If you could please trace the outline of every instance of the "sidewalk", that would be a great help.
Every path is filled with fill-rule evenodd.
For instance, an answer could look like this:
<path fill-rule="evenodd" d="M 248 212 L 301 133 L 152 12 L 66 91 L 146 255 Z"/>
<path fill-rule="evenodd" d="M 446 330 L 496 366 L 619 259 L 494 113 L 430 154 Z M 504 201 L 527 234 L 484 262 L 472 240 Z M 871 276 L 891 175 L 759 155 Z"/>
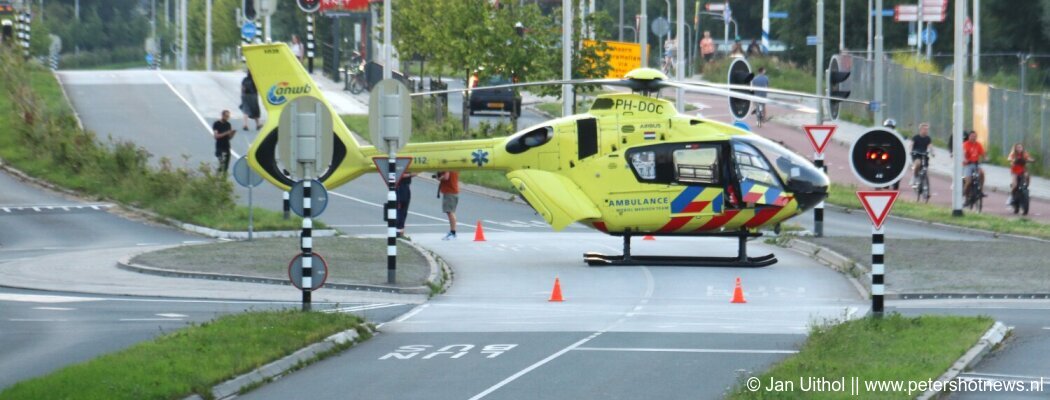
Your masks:
<path fill-rule="evenodd" d="M 1009 168 L 1001 166 L 988 164 L 981 165 L 985 172 L 985 185 L 987 189 L 1005 193 L 1009 192 L 1012 179 Z M 831 139 L 835 142 L 848 146 L 858 139 L 860 135 L 872 128 L 845 121 L 840 120 L 832 122 L 838 127 Z M 930 170 L 933 174 L 950 178 L 952 174 L 952 164 L 953 158 L 949 157 L 949 152 L 944 148 L 934 146 L 933 156 L 930 160 Z M 1050 178 L 1031 176 L 1030 194 L 1032 198 L 1050 200 Z M 796 113 L 777 116 L 777 120 L 786 124 L 799 127 L 814 123 L 814 116 Z M 906 186 L 909 177 L 905 177 L 902 181 Z M 906 146 L 910 149 L 910 141 L 906 141 Z"/>
<path fill-rule="evenodd" d="M 344 85 L 342 82 L 336 83 L 321 73 L 320 69 L 315 69 L 315 71 L 311 76 L 315 82 L 321 89 L 322 93 L 338 114 L 342 115 L 351 114 L 368 114 L 368 91 L 356 96 L 347 91 L 343 91 Z"/>

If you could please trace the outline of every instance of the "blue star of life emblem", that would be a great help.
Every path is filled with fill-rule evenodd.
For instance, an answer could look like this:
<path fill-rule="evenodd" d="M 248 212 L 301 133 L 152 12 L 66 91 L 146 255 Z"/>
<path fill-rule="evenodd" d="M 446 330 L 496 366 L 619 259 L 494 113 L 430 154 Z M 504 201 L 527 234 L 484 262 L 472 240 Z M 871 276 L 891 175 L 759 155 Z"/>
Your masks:
<path fill-rule="evenodd" d="M 478 166 L 478 167 L 482 167 L 485 163 L 489 162 L 488 157 L 488 152 L 484 150 L 478 150 L 472 152 L 472 162 Z"/>

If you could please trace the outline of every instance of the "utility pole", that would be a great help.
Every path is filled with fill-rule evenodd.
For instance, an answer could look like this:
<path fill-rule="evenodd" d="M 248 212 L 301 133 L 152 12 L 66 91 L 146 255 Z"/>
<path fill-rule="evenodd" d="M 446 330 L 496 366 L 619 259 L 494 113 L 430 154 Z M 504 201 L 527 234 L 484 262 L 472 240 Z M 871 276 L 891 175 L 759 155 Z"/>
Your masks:
<path fill-rule="evenodd" d="M 392 75 L 391 54 L 391 0 L 383 1 L 383 53 L 382 51 L 384 67 L 382 75 L 384 79 L 391 79 Z"/>
<path fill-rule="evenodd" d="M 624 28 L 623 24 L 624 20 L 624 0 L 619 0 L 619 19 L 618 26 L 619 28 L 618 41 L 623 42 Z"/>
<path fill-rule="evenodd" d="M 769 41 L 770 21 L 769 14 L 770 4 L 770 0 L 763 0 L 763 6 L 761 26 L 761 45 L 763 54 L 768 53 L 769 49 Z"/>
<path fill-rule="evenodd" d="M 963 26 L 966 13 L 966 0 L 955 0 L 954 51 L 953 84 L 953 121 L 951 134 L 953 135 L 953 170 L 952 200 L 952 216 L 962 216 L 962 184 L 961 186 L 963 152 L 962 147 L 964 123 L 964 106 L 963 75 L 965 59 Z"/>
<path fill-rule="evenodd" d="M 872 12 L 873 14 L 872 0 L 868 0 L 866 15 L 867 25 L 867 37 L 866 58 L 868 61 L 872 61 Z M 879 12 L 881 13 L 881 9 Z"/>
<path fill-rule="evenodd" d="M 74 5 L 74 10 L 75 18 L 78 23 L 80 22 L 80 5 L 79 7 L 80 0 L 75 0 Z"/>
<path fill-rule="evenodd" d="M 816 95 L 820 96 L 824 95 L 823 85 L 824 83 L 824 67 L 823 63 L 824 55 L 824 9 L 825 7 L 824 0 L 817 0 L 816 11 L 817 32 L 816 33 L 817 38 L 816 49 Z M 818 98 L 818 104 L 816 118 L 816 124 L 821 125 L 824 120 L 824 100 Z"/>
<path fill-rule="evenodd" d="M 648 33 L 647 4 L 647 0 L 641 0 L 640 17 L 638 32 L 642 56 L 641 65 L 642 68 L 648 67 L 648 60 L 649 56 L 648 45 Z"/>
<path fill-rule="evenodd" d="M 181 0 L 180 15 L 181 34 L 180 53 L 180 70 L 188 70 L 187 55 L 188 50 L 187 39 L 187 6 L 188 0 Z"/>
<path fill-rule="evenodd" d="M 919 0 L 917 10 L 917 19 L 916 23 L 917 28 L 916 37 L 916 58 L 921 56 L 923 42 L 925 38 L 922 27 L 923 27 L 923 4 L 922 0 Z"/>
<path fill-rule="evenodd" d="M 875 124 L 880 124 L 884 119 L 883 104 L 884 86 L 883 88 L 884 72 L 884 58 L 883 35 L 883 18 L 882 14 L 883 6 L 883 0 L 876 0 L 875 27 L 875 47 L 874 96 L 873 103 Z"/>
<path fill-rule="evenodd" d="M 845 42 L 845 30 L 844 26 L 845 20 L 845 0 L 840 0 L 840 26 L 839 45 L 839 49 L 840 53 L 845 53 L 846 49 Z"/>
<path fill-rule="evenodd" d="M 563 60 L 562 77 L 563 81 L 572 79 L 571 62 L 572 40 L 571 36 L 572 30 L 572 7 L 571 0 L 562 0 L 562 56 Z M 563 104 L 562 115 L 567 116 L 572 115 L 573 111 L 572 107 L 573 99 L 573 85 L 562 85 L 562 98 Z M 645 45 L 643 42 L 643 64 L 644 62 L 644 53 Z"/>
<path fill-rule="evenodd" d="M 213 51 L 212 44 L 213 40 L 212 29 L 212 10 L 213 0 L 206 0 L 206 46 L 205 55 L 206 71 L 212 71 L 213 65 Z"/>
<path fill-rule="evenodd" d="M 973 10 L 972 31 L 972 65 L 971 76 L 976 77 L 979 75 L 980 67 L 980 13 L 981 15 L 980 6 L 980 0 L 973 0 Z"/>
<path fill-rule="evenodd" d="M 675 79 L 682 82 L 684 79 L 685 60 L 686 58 L 684 38 L 689 36 L 685 34 L 684 5 L 684 0 L 677 0 L 677 13 L 676 11 L 677 26 L 675 34 L 676 49 L 675 72 Z M 676 88 L 676 108 L 679 113 L 685 112 L 684 103 L 684 99 L 685 91 L 681 88 Z"/>

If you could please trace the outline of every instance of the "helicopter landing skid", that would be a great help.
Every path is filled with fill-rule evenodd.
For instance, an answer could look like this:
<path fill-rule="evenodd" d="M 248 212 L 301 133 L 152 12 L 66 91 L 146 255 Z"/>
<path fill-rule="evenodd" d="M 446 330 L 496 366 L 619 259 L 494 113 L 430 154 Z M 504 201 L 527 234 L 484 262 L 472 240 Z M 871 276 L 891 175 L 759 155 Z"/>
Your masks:
<path fill-rule="evenodd" d="M 753 268 L 764 267 L 774 264 L 778 261 L 773 253 L 758 257 L 748 257 L 746 251 L 746 243 L 747 235 L 739 235 L 738 250 L 738 257 L 704 257 L 682 256 L 661 256 L 631 255 L 630 248 L 630 235 L 624 235 L 624 255 L 608 255 L 592 252 L 584 253 L 584 261 L 590 266 L 692 266 L 705 267 L 734 267 Z"/>

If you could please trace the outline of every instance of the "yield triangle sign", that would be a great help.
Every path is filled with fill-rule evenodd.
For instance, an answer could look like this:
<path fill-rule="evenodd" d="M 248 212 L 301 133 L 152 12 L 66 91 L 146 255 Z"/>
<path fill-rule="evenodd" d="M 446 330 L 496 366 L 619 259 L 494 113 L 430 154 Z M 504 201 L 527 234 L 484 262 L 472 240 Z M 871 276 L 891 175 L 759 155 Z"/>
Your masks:
<path fill-rule="evenodd" d="M 880 229 L 892 206 L 898 196 L 899 192 L 895 191 L 858 191 L 857 194 L 865 210 L 876 229 Z"/>
<path fill-rule="evenodd" d="M 836 129 L 836 125 L 805 125 L 803 127 L 816 152 L 820 154 L 824 153 L 824 149 Z"/>
<path fill-rule="evenodd" d="M 395 187 L 397 187 L 404 176 L 413 159 L 412 157 L 396 157 L 395 172 L 396 176 Z M 387 177 L 389 165 L 389 159 L 385 157 L 373 157 L 372 159 L 381 178 L 385 185 L 390 177 Z"/>

